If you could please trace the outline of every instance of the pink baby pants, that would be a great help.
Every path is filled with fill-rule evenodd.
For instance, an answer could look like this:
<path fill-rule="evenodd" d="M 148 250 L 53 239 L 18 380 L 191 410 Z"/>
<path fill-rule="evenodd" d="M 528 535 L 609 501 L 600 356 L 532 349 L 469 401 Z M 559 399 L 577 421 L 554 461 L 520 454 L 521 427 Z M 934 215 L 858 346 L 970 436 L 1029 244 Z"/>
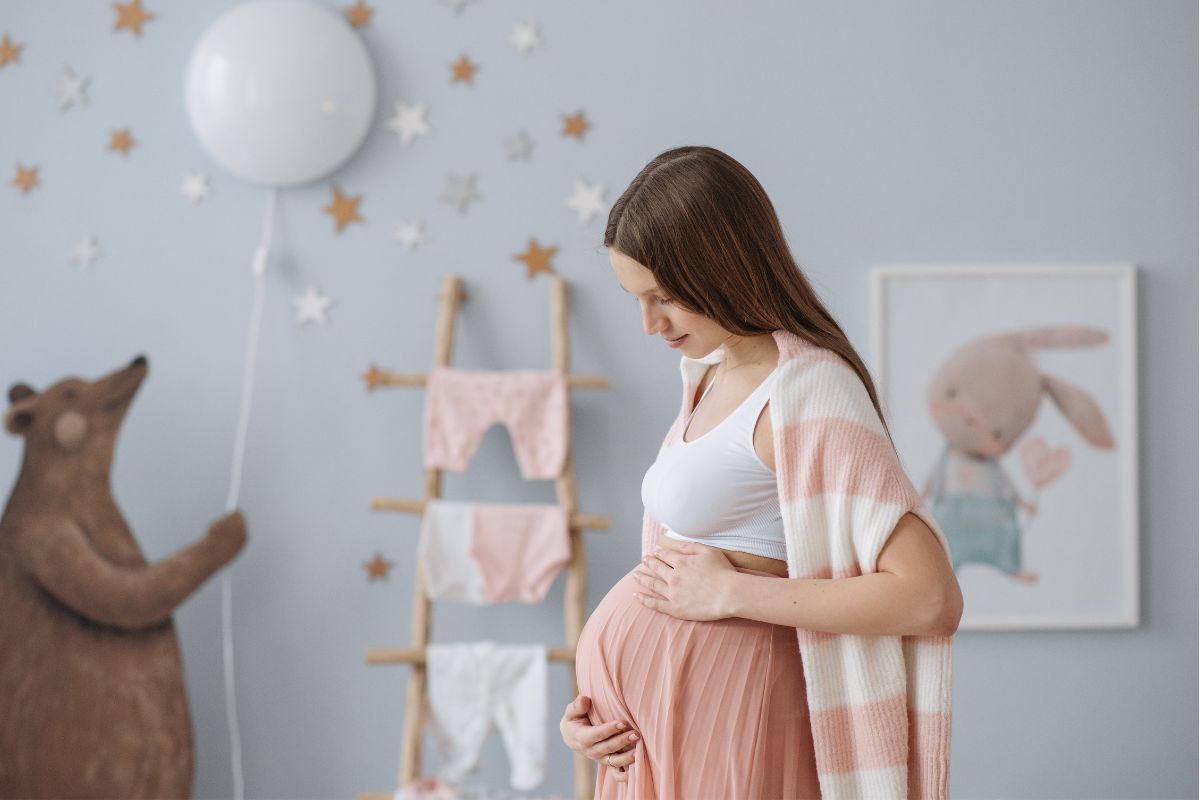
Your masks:
<path fill-rule="evenodd" d="M 463 472 L 487 430 L 495 421 L 503 422 L 508 429 L 521 474 L 526 479 L 555 479 L 562 473 L 567 449 L 569 412 L 565 377 L 561 373 L 529 370 L 471 371 L 439 366 L 433 368 L 428 376 L 424 417 L 424 467 Z"/>
<path fill-rule="evenodd" d="M 533 603 L 541 601 L 559 572 L 570 560 L 568 517 L 565 507 L 549 504 L 510 504 L 431 500 L 426 503 L 417 554 L 425 576 L 426 594 L 430 599 L 454 599 L 478 605 L 515 601 Z"/>

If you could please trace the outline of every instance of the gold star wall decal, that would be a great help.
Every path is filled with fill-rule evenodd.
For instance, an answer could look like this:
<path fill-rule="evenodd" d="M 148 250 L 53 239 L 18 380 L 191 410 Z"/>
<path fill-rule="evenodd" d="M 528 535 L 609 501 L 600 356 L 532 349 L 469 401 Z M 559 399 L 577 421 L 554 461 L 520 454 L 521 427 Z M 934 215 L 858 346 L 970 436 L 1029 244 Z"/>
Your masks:
<path fill-rule="evenodd" d="M 141 0 L 132 0 L 127 4 L 116 3 L 112 4 L 117 13 L 117 19 L 114 25 L 114 30 L 129 29 L 136 36 L 141 36 L 141 26 L 146 22 L 154 18 L 153 14 L 144 10 L 141 6 Z"/>
<path fill-rule="evenodd" d="M 17 172 L 12 182 L 13 185 L 17 186 L 21 189 L 23 194 L 27 194 L 33 188 L 38 185 L 37 167 L 25 168 L 18 164 L 16 168 Z"/>
<path fill-rule="evenodd" d="M 539 271 L 554 275 L 555 271 L 550 263 L 550 258 L 559 250 L 557 246 L 542 248 L 538 247 L 535 239 L 530 237 L 527 250 L 523 253 L 514 255 L 514 260 L 525 262 L 527 269 L 527 278 L 532 279 Z"/>
<path fill-rule="evenodd" d="M 334 198 L 323 210 L 334 218 L 336 225 L 336 230 L 339 234 L 351 221 L 364 222 L 363 218 L 358 214 L 357 207 L 363 195 L 348 197 L 343 194 L 339 186 L 335 185 L 332 188 Z"/>
<path fill-rule="evenodd" d="M 123 156 L 127 156 L 129 149 L 135 145 L 136 143 L 131 134 L 130 129 L 124 129 L 111 131 L 110 142 L 107 149 L 121 152 Z"/>
<path fill-rule="evenodd" d="M 366 26 L 369 22 L 374 9 L 368 6 L 361 0 L 356 0 L 353 6 L 346 8 L 346 14 L 349 21 L 352 26 L 358 28 Z"/>
<path fill-rule="evenodd" d="M 10 63 L 18 63 L 21 52 L 26 45 L 12 42 L 6 33 L 0 41 L 0 67 L 6 66 Z"/>
<path fill-rule="evenodd" d="M 451 64 L 452 74 L 452 82 L 461 82 L 473 84 L 473 73 L 479 69 L 479 65 L 471 63 L 464 53 L 457 61 Z"/>
<path fill-rule="evenodd" d="M 363 565 L 367 571 L 369 581 L 380 580 L 387 580 L 388 576 L 388 572 L 394 563 L 384 558 L 377 552 L 371 560 L 363 563 Z"/>
<path fill-rule="evenodd" d="M 584 112 L 582 110 L 572 115 L 562 115 L 563 123 L 562 135 L 568 135 L 575 136 L 578 140 L 582 141 L 585 131 L 589 129 L 590 125 L 584 117 Z"/>

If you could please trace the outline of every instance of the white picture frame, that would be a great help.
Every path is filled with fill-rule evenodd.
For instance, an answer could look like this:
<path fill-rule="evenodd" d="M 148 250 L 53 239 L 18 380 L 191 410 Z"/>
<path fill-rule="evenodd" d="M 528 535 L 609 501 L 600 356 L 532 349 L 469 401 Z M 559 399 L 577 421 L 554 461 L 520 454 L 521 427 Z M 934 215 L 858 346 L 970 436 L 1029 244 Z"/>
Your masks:
<path fill-rule="evenodd" d="M 882 408 L 904 467 L 951 544 L 965 605 L 959 631 L 992 630 L 1135 628 L 1139 623 L 1139 560 L 1136 266 L 1124 263 L 1032 263 L 889 264 L 871 267 L 872 370 Z"/>

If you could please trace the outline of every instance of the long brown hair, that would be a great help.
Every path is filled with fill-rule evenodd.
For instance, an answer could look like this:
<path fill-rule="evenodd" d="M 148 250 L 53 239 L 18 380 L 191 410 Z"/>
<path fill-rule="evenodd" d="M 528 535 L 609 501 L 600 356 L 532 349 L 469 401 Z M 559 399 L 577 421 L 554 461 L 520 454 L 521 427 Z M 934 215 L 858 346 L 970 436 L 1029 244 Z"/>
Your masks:
<path fill-rule="evenodd" d="M 644 166 L 610 209 L 603 243 L 648 268 L 672 300 L 691 312 L 705 315 L 733 334 L 747 337 L 785 329 L 840 356 L 859 374 L 887 434 L 891 438 L 869 371 L 790 253 L 775 209 L 758 180 L 737 159 L 709 146 L 683 146 L 665 150 Z"/>

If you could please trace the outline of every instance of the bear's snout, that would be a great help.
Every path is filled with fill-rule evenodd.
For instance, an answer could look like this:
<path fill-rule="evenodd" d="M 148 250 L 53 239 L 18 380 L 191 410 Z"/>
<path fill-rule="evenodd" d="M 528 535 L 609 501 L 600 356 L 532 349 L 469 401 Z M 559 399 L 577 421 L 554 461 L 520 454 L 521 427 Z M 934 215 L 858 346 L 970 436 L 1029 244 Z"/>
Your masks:
<path fill-rule="evenodd" d="M 146 366 L 148 361 L 145 355 L 140 354 L 134 358 L 130 364 L 130 367 L 139 366 Z"/>

